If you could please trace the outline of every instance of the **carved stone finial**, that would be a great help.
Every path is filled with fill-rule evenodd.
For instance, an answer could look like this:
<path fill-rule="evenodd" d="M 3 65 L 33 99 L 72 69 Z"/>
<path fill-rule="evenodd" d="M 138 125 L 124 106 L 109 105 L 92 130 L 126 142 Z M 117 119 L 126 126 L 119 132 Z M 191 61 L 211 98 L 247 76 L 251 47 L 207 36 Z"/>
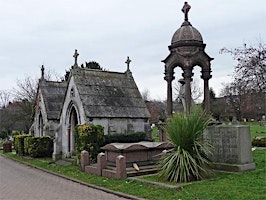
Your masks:
<path fill-rule="evenodd" d="M 128 55 L 126 62 L 125 62 L 127 65 L 127 71 L 131 70 L 129 68 L 131 60 L 130 61 L 129 57 Z"/>
<path fill-rule="evenodd" d="M 73 56 L 75 60 L 74 65 L 75 66 L 79 65 L 77 63 L 77 59 L 79 55 L 77 51 L 77 49 L 75 49 L 75 52 Z"/>
<path fill-rule="evenodd" d="M 41 79 L 44 79 L 44 69 L 45 71 L 44 65 L 42 65 L 41 70 Z"/>
<path fill-rule="evenodd" d="M 188 13 L 191 7 L 187 2 L 185 2 L 183 7 L 182 10 L 182 11 L 185 15 L 185 21 L 188 21 Z"/>

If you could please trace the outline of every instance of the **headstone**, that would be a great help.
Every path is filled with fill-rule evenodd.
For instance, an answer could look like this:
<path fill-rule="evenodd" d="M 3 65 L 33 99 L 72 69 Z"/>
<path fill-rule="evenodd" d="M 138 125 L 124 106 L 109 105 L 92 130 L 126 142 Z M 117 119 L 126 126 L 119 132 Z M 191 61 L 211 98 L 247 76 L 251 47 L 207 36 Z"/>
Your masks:
<path fill-rule="evenodd" d="M 214 126 L 208 127 L 204 134 L 204 139 L 210 143 L 213 147 L 213 154 L 209 155 L 211 160 L 212 160 L 214 169 L 225 171 L 248 171 L 256 169 L 252 157 L 250 129 L 249 126 L 241 125 L 220 125 L 218 126 Z"/>
<path fill-rule="evenodd" d="M 235 116 L 234 116 L 232 120 L 232 125 L 239 125 L 239 121 L 237 120 Z"/>

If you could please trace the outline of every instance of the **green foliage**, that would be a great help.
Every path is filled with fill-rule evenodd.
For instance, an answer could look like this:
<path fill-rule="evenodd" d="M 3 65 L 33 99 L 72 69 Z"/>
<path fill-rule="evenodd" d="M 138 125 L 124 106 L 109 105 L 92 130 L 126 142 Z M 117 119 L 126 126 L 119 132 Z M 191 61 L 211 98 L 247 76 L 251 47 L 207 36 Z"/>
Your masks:
<path fill-rule="evenodd" d="M 262 147 L 266 147 L 266 137 L 256 137 L 252 139 L 252 146 Z"/>
<path fill-rule="evenodd" d="M 4 131 L 0 131 L 0 139 L 6 139 L 7 135 L 8 134 Z"/>
<path fill-rule="evenodd" d="M 168 152 L 160 161 L 159 166 L 159 176 L 170 181 L 177 182 L 186 182 L 195 180 L 199 180 L 204 178 L 210 174 L 209 163 L 207 156 L 208 153 L 210 153 L 210 145 L 207 143 L 202 141 L 202 137 L 204 129 L 206 128 L 209 122 L 209 116 L 199 108 L 195 108 L 194 110 L 189 113 L 180 113 L 173 116 L 167 123 L 166 129 L 169 140 L 176 146 L 173 150 Z"/>
<path fill-rule="evenodd" d="M 127 133 L 113 134 L 105 135 L 104 137 L 105 139 L 104 144 L 113 143 L 113 142 L 122 143 L 130 143 L 144 141 L 146 136 L 146 133 L 142 132 L 133 132 L 131 133 Z"/>
<path fill-rule="evenodd" d="M 13 131 L 11 134 L 11 135 L 13 138 L 18 135 L 20 135 L 20 132 L 18 131 Z"/>
<path fill-rule="evenodd" d="M 90 69 L 97 69 L 102 70 L 101 66 L 99 65 L 100 64 L 95 61 L 91 61 L 87 63 L 86 61 L 86 67 Z"/>
<path fill-rule="evenodd" d="M 75 141 L 76 153 L 79 159 L 81 151 L 85 150 L 89 152 L 91 161 L 96 159 L 99 152 L 100 152 L 100 148 L 103 144 L 104 140 L 104 130 L 102 126 L 98 125 L 78 125 L 75 129 Z"/>
<path fill-rule="evenodd" d="M 43 136 L 39 137 L 31 137 L 25 138 L 25 143 L 24 141 L 25 147 L 25 153 L 28 153 L 29 156 L 34 157 L 51 157 L 53 152 L 53 139 L 49 136 Z"/>
<path fill-rule="evenodd" d="M 18 135 L 14 137 L 14 146 L 16 150 L 16 153 L 19 155 L 25 155 L 25 150 L 24 146 L 25 142 L 24 144 L 24 139 L 28 137 L 32 137 L 32 135 L 26 134 L 21 134 L 23 135 Z"/>

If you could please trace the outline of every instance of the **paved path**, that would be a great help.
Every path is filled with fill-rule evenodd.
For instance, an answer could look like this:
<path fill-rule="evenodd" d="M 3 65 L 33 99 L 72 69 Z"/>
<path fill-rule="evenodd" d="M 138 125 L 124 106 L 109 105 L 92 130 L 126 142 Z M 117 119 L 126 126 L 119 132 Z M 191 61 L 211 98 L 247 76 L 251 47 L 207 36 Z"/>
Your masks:
<path fill-rule="evenodd" d="M 0 199 L 3 200 L 125 200 L 125 199 L 112 194 L 88 187 L 75 182 L 44 172 L 43 171 L 26 166 L 2 156 L 0 156 Z"/>

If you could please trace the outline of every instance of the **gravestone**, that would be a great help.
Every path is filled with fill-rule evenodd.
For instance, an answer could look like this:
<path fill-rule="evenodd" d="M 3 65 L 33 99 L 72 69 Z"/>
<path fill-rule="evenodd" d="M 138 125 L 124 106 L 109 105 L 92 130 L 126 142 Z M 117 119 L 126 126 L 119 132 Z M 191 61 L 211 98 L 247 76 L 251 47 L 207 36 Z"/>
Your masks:
<path fill-rule="evenodd" d="M 218 170 L 227 171 L 238 171 L 238 172 L 254 170 L 255 169 L 255 165 L 252 158 L 252 150 L 251 141 L 250 130 L 249 126 L 241 125 L 221 125 L 215 126 L 208 127 L 204 134 L 204 139 L 209 142 L 213 147 L 212 153 L 209 157 L 213 163 L 213 168 Z"/>

